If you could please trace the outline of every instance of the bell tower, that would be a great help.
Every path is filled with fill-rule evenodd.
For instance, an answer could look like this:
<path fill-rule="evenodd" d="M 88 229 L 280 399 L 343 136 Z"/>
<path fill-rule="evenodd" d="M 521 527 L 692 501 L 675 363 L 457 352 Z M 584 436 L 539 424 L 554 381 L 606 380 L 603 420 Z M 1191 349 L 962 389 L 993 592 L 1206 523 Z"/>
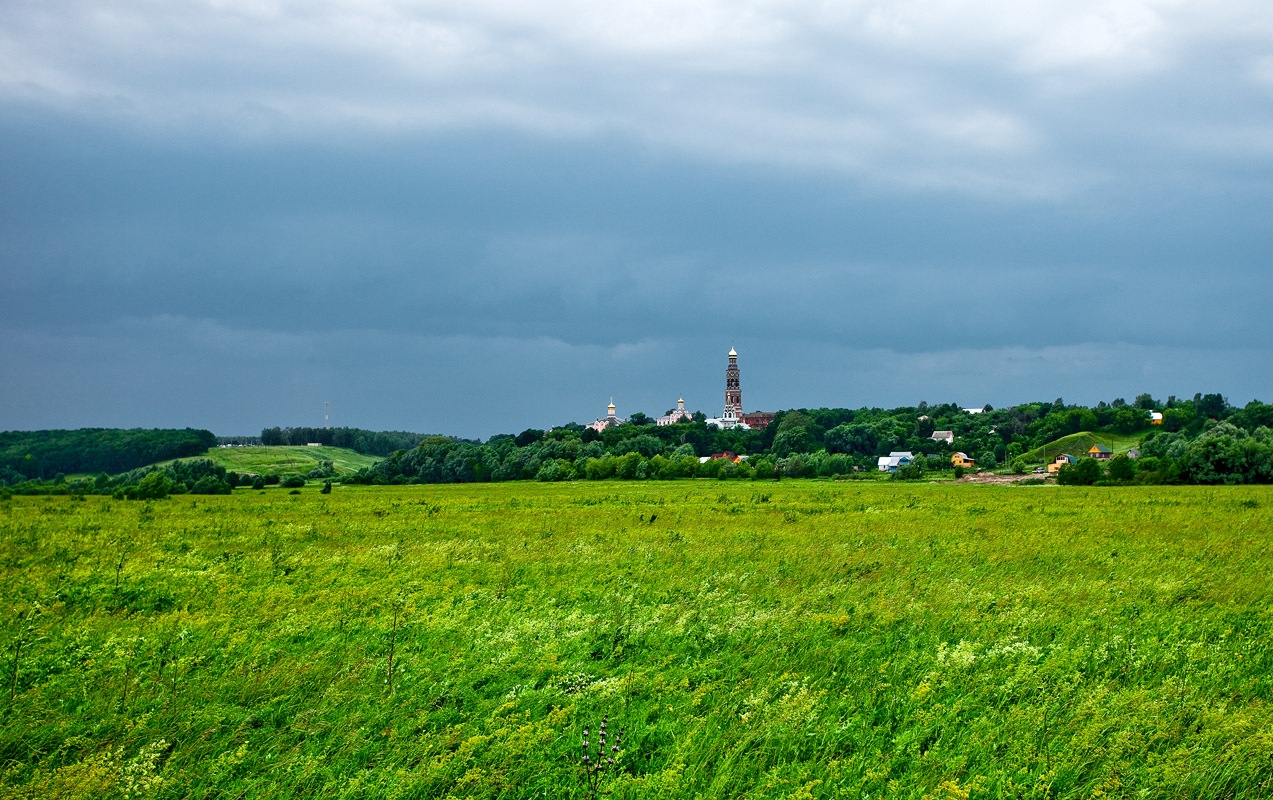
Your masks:
<path fill-rule="evenodd" d="M 742 415 L 740 379 L 740 373 L 737 362 L 738 355 L 732 346 L 728 356 L 729 360 L 726 372 L 726 380 L 724 418 L 729 419 L 736 419 Z"/>

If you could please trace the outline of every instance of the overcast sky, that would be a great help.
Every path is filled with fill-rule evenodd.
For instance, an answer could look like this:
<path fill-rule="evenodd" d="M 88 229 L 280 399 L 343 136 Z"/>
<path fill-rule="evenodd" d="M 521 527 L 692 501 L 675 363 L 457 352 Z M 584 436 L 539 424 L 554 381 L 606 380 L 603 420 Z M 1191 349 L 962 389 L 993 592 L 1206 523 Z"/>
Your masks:
<path fill-rule="evenodd" d="M 1273 398 L 1273 5 L 1265 0 L 881 0 L 870 2 L 694 2 L 274 0 L 6 0 L 0 17 L 0 428 L 200 426 L 221 434 L 253 434 L 270 425 L 321 425 L 327 400 L 333 425 L 485 436 L 600 417 L 612 396 L 620 414 L 662 414 L 682 395 L 691 409 L 720 413 L 727 350 L 738 348 L 746 410 L 955 402 L 964 406 L 1220 392 L 1236 404 Z"/>

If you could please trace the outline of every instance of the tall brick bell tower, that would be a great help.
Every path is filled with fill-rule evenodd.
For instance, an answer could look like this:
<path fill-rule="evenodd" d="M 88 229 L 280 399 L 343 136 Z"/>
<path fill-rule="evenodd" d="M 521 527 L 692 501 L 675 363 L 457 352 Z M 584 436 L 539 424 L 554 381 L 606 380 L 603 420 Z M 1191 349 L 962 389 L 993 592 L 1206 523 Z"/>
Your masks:
<path fill-rule="evenodd" d="M 732 427 L 741 421 L 742 412 L 740 380 L 740 373 L 737 361 L 738 355 L 732 346 L 728 354 L 729 359 L 726 373 L 725 405 L 722 417 L 728 427 Z"/>

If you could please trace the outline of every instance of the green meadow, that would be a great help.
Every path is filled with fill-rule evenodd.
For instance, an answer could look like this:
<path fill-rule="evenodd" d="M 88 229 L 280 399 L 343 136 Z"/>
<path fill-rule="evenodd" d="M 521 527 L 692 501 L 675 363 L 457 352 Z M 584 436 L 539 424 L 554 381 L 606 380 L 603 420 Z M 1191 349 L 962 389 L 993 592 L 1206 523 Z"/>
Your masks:
<path fill-rule="evenodd" d="M 0 500 L 0 569 L 2 573 L 0 798 L 313 798 L 728 798 L 1273 797 L 1273 491 L 1267 487 L 1062 487 L 790 481 L 766 483 L 701 481 L 350 487 L 175 497 L 151 502 L 16 496 Z M 598 734 L 605 718 L 609 737 L 597 772 Z"/>
<path fill-rule="evenodd" d="M 361 454 L 349 449 L 324 446 L 249 446 L 245 447 L 213 447 L 201 458 L 208 458 L 229 471 L 262 475 L 306 474 L 319 467 L 326 461 L 331 461 L 336 474 L 350 473 L 374 465 L 380 458 Z"/>

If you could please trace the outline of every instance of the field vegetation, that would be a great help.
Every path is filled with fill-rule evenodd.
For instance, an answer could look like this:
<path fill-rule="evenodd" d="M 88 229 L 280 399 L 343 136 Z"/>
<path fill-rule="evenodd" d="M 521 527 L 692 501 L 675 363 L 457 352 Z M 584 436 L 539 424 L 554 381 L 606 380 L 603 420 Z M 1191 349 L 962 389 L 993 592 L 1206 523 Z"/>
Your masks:
<path fill-rule="evenodd" d="M 5 712 L 0 723 L 0 797 L 375 797 L 693 797 L 1267 797 L 1273 792 L 1273 593 L 1268 574 L 1272 493 L 1267 487 L 982 487 L 945 484 L 683 481 L 635 483 L 535 483 L 250 491 L 130 502 L 90 496 L 14 496 L 0 500 Z"/>
<path fill-rule="evenodd" d="M 364 455 L 345 448 L 321 446 L 317 447 L 301 446 L 248 446 L 244 447 L 218 447 L 210 449 L 200 457 L 209 459 L 223 467 L 229 472 L 260 475 L 307 474 L 316 469 L 322 468 L 325 462 L 332 464 L 334 475 L 346 474 L 371 467 L 380 459 L 374 456 Z"/>

